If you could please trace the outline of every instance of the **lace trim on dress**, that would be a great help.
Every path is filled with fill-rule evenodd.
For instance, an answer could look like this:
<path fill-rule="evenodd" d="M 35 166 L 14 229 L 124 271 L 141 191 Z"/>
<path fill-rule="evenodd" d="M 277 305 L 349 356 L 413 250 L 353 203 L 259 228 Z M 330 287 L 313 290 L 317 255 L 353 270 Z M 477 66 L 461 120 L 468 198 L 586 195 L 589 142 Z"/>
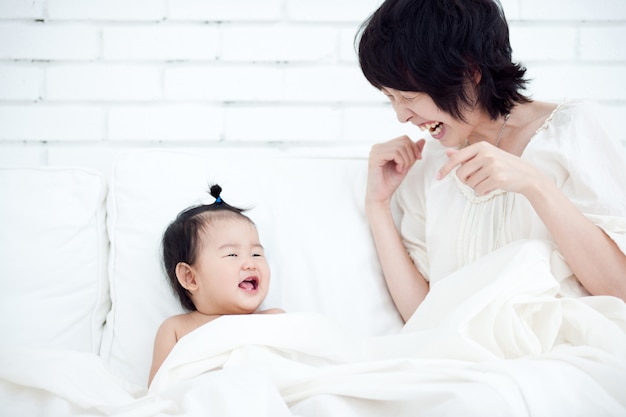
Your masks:
<path fill-rule="evenodd" d="M 541 127 L 538 128 L 535 132 L 533 136 L 533 138 L 542 131 L 548 128 L 555 116 L 565 104 L 569 103 L 570 100 L 565 100 L 560 103 L 557 106 L 552 112 L 549 116 L 544 122 Z"/>
<path fill-rule="evenodd" d="M 462 182 L 456 174 L 457 168 L 456 168 L 448 175 L 452 175 L 458 187 L 465 197 L 472 203 L 477 204 L 482 203 L 491 199 L 500 194 L 505 193 L 505 191 L 501 189 L 497 189 L 485 195 L 478 195 L 473 188 Z"/>

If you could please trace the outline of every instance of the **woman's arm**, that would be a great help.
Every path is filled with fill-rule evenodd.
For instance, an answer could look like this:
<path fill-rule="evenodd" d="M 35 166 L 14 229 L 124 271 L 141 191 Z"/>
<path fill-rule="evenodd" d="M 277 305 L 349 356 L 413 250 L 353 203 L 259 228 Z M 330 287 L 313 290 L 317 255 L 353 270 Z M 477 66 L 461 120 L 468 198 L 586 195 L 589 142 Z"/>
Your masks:
<path fill-rule="evenodd" d="M 426 296 L 429 290 L 428 283 L 414 265 L 403 243 L 400 235 L 395 226 L 389 205 L 379 205 L 375 207 L 370 205 L 367 210 L 367 214 L 379 260 L 387 286 L 397 309 L 405 322 L 409 319 Z"/>
<path fill-rule="evenodd" d="M 461 180 L 482 195 L 498 188 L 524 195 L 550 232 L 565 260 L 583 286 L 593 295 L 612 295 L 626 300 L 626 256 L 612 240 L 598 227 L 585 217 L 582 213 L 552 181 L 537 169 L 520 158 L 485 143 L 477 143 L 461 150 L 446 150 L 449 159 L 439 172 L 439 178 L 444 178 L 455 166 L 459 166 L 457 174 Z"/>
<path fill-rule="evenodd" d="M 386 283 L 395 304 L 404 321 L 407 321 L 422 301 L 428 292 L 428 283 L 419 272 L 410 258 L 394 223 L 391 208 L 391 197 L 410 169 L 417 160 L 421 158 L 421 152 L 425 142 L 423 138 L 414 144 L 408 137 L 404 136 L 387 142 L 373 146 L 370 152 L 367 189 L 365 207 L 376 249 Z"/>
<path fill-rule="evenodd" d="M 529 182 L 528 186 L 522 191 L 552 235 L 556 242 L 562 255 L 582 285 L 593 295 L 613 295 L 626 301 L 626 256 L 609 236 L 600 228 L 595 225 L 586 217 L 580 211 L 548 178 L 541 178 L 534 181 Z"/>

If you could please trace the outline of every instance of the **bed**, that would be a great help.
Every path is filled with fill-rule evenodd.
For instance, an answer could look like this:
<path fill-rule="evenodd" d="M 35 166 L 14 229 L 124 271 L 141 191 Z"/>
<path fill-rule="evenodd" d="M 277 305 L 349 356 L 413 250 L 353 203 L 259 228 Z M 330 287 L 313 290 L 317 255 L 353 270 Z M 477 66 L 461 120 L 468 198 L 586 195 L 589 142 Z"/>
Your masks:
<path fill-rule="evenodd" d="M 549 241 L 519 241 L 471 264 L 439 282 L 406 325 L 400 319 L 385 288 L 363 210 L 367 162 L 364 156 L 316 157 L 277 152 L 266 157 L 240 149 L 218 149 L 202 155 L 162 150 L 135 151 L 120 155 L 107 173 L 79 167 L 0 168 L 1 331 L 0 416 L 341 416 L 626 416 L 626 304 L 614 297 L 560 297 L 558 276 L 563 270 Z M 155 331 L 164 318 L 183 311 L 168 286 L 159 263 L 159 240 L 166 225 L 183 207 L 209 200 L 208 184 L 221 183 L 224 199 L 235 205 L 250 208 L 249 215 L 256 222 L 272 272 L 271 289 L 263 306 L 283 308 L 286 314 L 229 316 L 212 321 L 181 339 L 147 388 Z"/>

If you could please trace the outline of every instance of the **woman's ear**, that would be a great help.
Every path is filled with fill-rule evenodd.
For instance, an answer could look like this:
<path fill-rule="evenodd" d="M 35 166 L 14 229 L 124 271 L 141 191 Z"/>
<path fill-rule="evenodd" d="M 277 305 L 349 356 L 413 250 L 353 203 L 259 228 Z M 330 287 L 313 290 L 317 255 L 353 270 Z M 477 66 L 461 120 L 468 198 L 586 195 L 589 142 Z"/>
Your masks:
<path fill-rule="evenodd" d="M 198 286 L 195 274 L 191 266 L 183 262 L 179 262 L 176 266 L 175 272 L 178 280 L 182 287 L 189 291 L 195 290 Z"/>
<path fill-rule="evenodd" d="M 480 84 L 481 78 L 482 80 L 482 75 L 481 71 L 477 68 L 475 70 L 474 68 L 473 75 L 474 81 L 476 85 Z"/>

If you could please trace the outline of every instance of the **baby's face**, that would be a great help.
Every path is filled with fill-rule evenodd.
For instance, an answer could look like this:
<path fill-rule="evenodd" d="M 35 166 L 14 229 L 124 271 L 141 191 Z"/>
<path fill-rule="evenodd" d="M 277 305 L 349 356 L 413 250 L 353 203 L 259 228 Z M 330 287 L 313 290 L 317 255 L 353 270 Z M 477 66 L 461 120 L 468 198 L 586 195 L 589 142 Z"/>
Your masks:
<path fill-rule="evenodd" d="M 245 314 L 255 312 L 268 294 L 270 280 L 270 270 L 255 226 L 245 219 L 233 218 L 227 218 L 214 222 L 202 233 L 198 256 L 193 266 L 197 274 L 199 287 L 198 295 L 194 300 L 197 310 L 206 314 Z"/>

